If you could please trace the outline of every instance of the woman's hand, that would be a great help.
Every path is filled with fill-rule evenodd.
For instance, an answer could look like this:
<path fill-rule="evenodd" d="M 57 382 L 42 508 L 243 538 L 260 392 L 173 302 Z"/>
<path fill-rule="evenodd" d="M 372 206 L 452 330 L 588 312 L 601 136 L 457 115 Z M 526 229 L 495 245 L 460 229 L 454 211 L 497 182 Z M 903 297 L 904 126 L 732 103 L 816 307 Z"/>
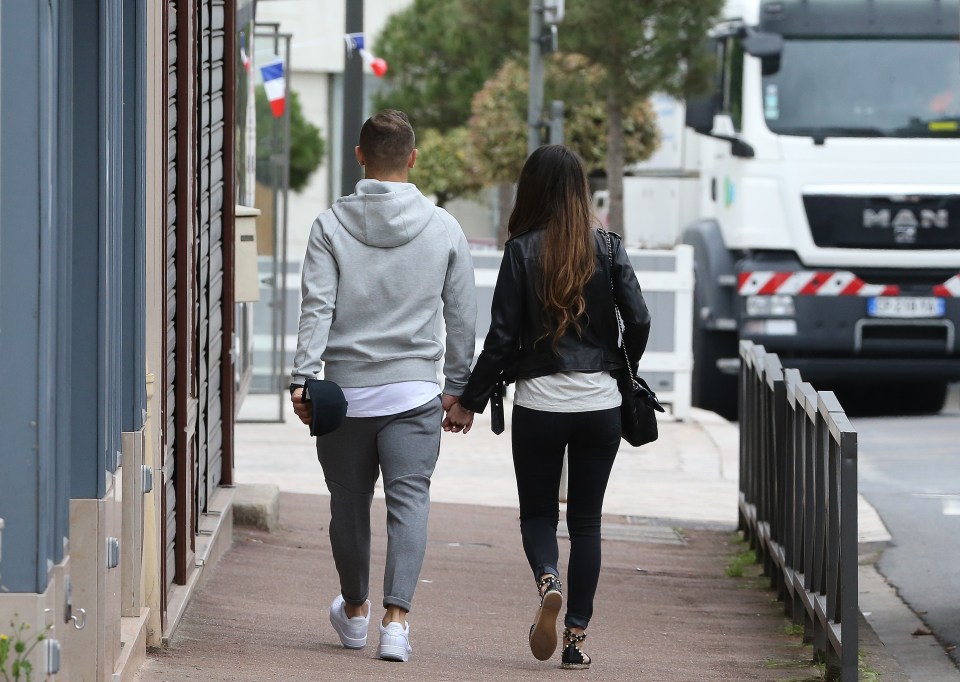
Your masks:
<path fill-rule="evenodd" d="M 442 425 L 444 431 L 457 433 L 461 432 L 465 434 L 469 432 L 472 426 L 474 418 L 474 413 L 462 407 L 458 402 L 450 406 Z"/>

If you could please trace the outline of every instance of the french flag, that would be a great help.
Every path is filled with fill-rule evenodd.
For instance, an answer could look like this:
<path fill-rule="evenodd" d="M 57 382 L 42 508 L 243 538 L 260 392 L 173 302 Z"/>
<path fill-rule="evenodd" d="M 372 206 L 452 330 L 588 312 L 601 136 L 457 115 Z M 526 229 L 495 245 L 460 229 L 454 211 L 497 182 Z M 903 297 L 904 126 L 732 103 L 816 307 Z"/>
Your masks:
<path fill-rule="evenodd" d="M 285 109 L 285 89 L 284 68 L 282 60 L 278 59 L 260 67 L 260 69 L 263 79 L 264 88 L 274 116 L 276 118 L 282 117 Z"/>
<path fill-rule="evenodd" d="M 249 75 L 251 68 L 251 61 L 249 56 L 246 51 L 246 38 L 244 32 L 240 32 L 240 50 L 241 60 L 245 70 Z"/>
<path fill-rule="evenodd" d="M 351 33 L 345 35 L 345 40 L 348 52 L 352 54 L 353 51 L 357 51 L 360 55 L 365 65 L 369 66 L 372 72 L 379 78 L 383 76 L 388 70 L 388 63 L 382 58 L 375 56 L 365 48 L 365 37 L 363 33 Z"/>

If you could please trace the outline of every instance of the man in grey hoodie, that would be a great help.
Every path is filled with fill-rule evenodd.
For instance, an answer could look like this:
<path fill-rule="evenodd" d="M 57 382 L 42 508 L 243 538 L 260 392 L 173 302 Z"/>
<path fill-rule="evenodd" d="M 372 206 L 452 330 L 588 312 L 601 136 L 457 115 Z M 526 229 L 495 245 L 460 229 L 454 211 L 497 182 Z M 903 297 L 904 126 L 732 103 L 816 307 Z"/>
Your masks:
<path fill-rule="evenodd" d="M 340 198 L 313 223 L 303 267 L 301 315 L 291 394 L 294 410 L 303 423 L 311 423 L 310 405 L 303 402 L 303 383 L 323 369 L 324 378 L 339 384 L 348 403 L 346 418 L 337 430 L 317 438 L 318 455 L 330 495 L 331 519 L 329 533 L 342 593 L 331 604 L 330 621 L 346 648 L 365 646 L 369 621 L 370 510 L 376 481 L 382 471 L 387 510 L 388 539 L 383 602 L 386 612 L 380 624 L 379 657 L 390 660 L 407 661 L 410 653 L 408 613 L 426 549 L 430 478 L 437 462 L 443 413 L 455 404 L 467 381 L 474 352 L 476 307 L 473 267 L 466 239 L 457 220 L 426 198 L 407 178 L 417 156 L 413 129 L 404 113 L 386 109 L 364 122 L 355 154 L 365 174 L 352 195 Z M 438 332 L 441 307 L 446 330 L 446 354 Z M 437 380 L 437 362 L 444 356 L 442 397 Z"/>

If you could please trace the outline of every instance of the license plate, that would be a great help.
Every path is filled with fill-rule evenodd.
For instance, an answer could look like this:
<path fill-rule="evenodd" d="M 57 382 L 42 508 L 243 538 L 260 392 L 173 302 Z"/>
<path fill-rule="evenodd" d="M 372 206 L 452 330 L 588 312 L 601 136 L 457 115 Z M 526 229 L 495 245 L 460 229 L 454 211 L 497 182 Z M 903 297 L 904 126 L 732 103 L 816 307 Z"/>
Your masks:
<path fill-rule="evenodd" d="M 945 313 L 945 299 L 934 297 L 875 297 L 868 300 L 868 314 L 872 317 L 903 318 L 928 318 L 943 317 Z"/>

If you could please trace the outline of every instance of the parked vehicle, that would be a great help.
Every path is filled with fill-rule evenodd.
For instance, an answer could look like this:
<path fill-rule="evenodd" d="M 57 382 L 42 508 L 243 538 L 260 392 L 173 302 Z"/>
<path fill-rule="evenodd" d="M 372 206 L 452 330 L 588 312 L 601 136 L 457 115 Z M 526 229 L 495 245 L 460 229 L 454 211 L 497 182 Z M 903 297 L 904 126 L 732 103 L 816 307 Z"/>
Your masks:
<path fill-rule="evenodd" d="M 737 340 L 748 339 L 774 353 L 817 385 L 881 383 L 893 398 L 920 411 L 939 411 L 945 399 L 948 382 L 960 380 L 960 68 L 960 2 L 956 0 L 841 0 L 812 3 L 802 0 L 732 0 L 709 37 L 719 64 L 715 89 L 705 98 L 683 104 L 663 98 L 656 103 L 664 128 L 664 149 L 623 184 L 627 243 L 656 245 L 680 241 L 695 247 L 693 404 L 730 416 L 736 413 Z"/>

